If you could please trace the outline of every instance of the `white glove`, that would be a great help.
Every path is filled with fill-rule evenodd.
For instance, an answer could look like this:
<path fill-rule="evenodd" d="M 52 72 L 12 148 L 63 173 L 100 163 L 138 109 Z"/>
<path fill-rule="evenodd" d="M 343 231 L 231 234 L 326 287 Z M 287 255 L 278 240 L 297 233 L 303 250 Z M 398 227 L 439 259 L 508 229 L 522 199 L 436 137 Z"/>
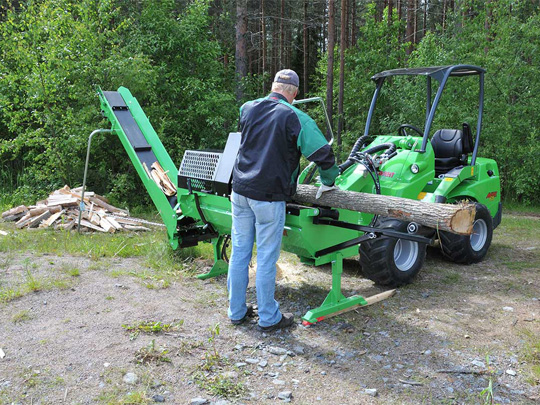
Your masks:
<path fill-rule="evenodd" d="M 336 189 L 338 189 L 335 185 L 329 186 L 322 184 L 319 188 L 316 194 L 316 199 L 319 199 L 322 195 L 323 193 Z"/>

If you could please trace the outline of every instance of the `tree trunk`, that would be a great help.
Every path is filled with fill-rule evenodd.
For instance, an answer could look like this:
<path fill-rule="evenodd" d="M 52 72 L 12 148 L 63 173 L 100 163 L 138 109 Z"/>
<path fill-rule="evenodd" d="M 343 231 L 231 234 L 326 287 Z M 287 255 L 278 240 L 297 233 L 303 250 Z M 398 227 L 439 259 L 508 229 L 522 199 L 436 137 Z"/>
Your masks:
<path fill-rule="evenodd" d="M 389 0 L 388 2 L 387 17 L 387 23 L 390 28 L 392 26 L 392 22 L 393 4 L 393 0 Z"/>
<path fill-rule="evenodd" d="M 414 19 L 413 38 L 413 43 L 416 44 L 418 43 L 418 12 L 417 14 L 418 6 L 418 0 L 414 0 Z"/>
<path fill-rule="evenodd" d="M 303 25 L 303 97 L 306 98 L 308 91 L 308 33 L 307 20 L 308 0 L 304 0 L 303 5 L 303 13 L 304 11 L 303 18 L 304 20 Z"/>
<path fill-rule="evenodd" d="M 427 16 L 427 12 L 428 0 L 424 0 L 423 19 L 422 36 L 423 38 L 426 34 Z"/>
<path fill-rule="evenodd" d="M 335 37 L 335 4 L 334 0 L 328 0 L 328 64 L 327 69 L 326 92 L 326 101 L 327 111 L 331 127 L 333 128 L 333 96 L 334 74 L 334 59 Z M 327 138 L 330 139 L 330 130 L 327 128 Z"/>
<path fill-rule="evenodd" d="M 267 71 L 267 44 L 266 31 L 265 0 L 261 0 L 261 11 L 262 45 L 262 70 L 263 82 L 262 80 L 263 86 L 263 94 L 267 93 L 266 92 L 266 80 L 265 76 Z"/>
<path fill-rule="evenodd" d="M 442 19 L 442 32 L 444 33 L 446 26 L 446 22 L 447 4 L 447 0 L 444 0 L 443 2 Z"/>
<path fill-rule="evenodd" d="M 341 20 L 340 53 L 340 66 L 339 83 L 338 106 L 338 117 L 337 144 L 337 159 L 339 162 L 342 142 L 342 133 L 344 125 L 343 111 L 344 97 L 344 82 L 345 56 L 347 33 L 347 26 L 346 22 L 347 18 L 347 0 L 341 0 Z"/>
<path fill-rule="evenodd" d="M 452 204 L 432 203 L 397 197 L 340 190 L 338 189 L 326 192 L 319 199 L 315 199 L 318 187 L 301 184 L 297 186 L 297 191 L 292 200 L 298 203 L 306 203 L 332 207 L 396 218 L 403 221 L 417 223 L 431 228 L 470 236 L 476 212 L 474 204 L 468 203 Z"/>
<path fill-rule="evenodd" d="M 409 55 L 412 51 L 413 47 L 414 33 L 414 14 L 415 16 L 414 10 L 415 0 L 408 0 L 407 9 L 406 34 L 405 38 L 405 42 L 409 42 L 411 44 L 407 47 L 406 54 Z"/>
<path fill-rule="evenodd" d="M 243 98 L 244 94 L 242 83 L 242 79 L 247 76 L 246 40 L 247 28 L 247 0 L 237 0 L 236 21 L 236 42 L 235 63 L 236 85 L 236 100 L 239 101 Z"/>
<path fill-rule="evenodd" d="M 352 0 L 351 9 L 352 7 L 351 16 L 352 21 L 351 26 L 351 40 L 350 45 L 352 46 L 356 46 L 357 28 L 356 22 L 357 16 L 357 7 L 356 0 Z"/>
<path fill-rule="evenodd" d="M 285 9 L 285 0 L 281 0 L 281 4 L 280 17 L 281 15 L 280 24 L 280 50 L 279 69 L 281 69 L 285 68 L 285 50 L 284 52 L 285 44 L 285 31 L 284 27 Z"/>

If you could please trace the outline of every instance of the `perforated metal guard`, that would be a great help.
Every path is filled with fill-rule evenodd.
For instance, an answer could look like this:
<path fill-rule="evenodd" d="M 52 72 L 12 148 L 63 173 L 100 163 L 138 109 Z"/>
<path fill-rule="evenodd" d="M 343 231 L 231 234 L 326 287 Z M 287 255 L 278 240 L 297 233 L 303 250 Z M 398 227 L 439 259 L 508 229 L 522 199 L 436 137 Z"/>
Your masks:
<path fill-rule="evenodd" d="M 222 153 L 200 151 L 187 150 L 184 155 L 179 172 L 179 175 L 187 178 L 211 181 L 215 179 L 216 170 L 222 155 Z"/>

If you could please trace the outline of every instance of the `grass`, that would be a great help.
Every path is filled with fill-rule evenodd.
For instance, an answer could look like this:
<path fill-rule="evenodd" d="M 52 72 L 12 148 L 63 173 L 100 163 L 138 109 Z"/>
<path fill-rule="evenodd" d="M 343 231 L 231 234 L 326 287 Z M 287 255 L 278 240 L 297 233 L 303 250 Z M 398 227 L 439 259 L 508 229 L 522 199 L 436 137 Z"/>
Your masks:
<path fill-rule="evenodd" d="M 11 319 L 13 323 L 18 324 L 29 320 L 33 318 L 32 317 L 30 314 L 29 310 L 23 310 L 13 315 Z"/>
<path fill-rule="evenodd" d="M 178 330 L 183 324 L 184 320 L 180 320 L 169 324 L 165 324 L 159 321 L 139 321 L 132 325 L 128 324 L 123 324 L 122 326 L 126 331 L 130 332 L 130 340 L 134 340 L 138 337 L 140 333 L 154 334 L 158 334 L 162 332 L 169 332 Z"/>
<path fill-rule="evenodd" d="M 152 339 L 150 343 L 146 346 L 136 351 L 135 355 L 135 359 L 137 363 L 141 364 L 156 363 L 171 363 L 171 359 L 166 355 L 170 352 L 163 348 L 158 347 L 155 343 L 155 339 Z"/>

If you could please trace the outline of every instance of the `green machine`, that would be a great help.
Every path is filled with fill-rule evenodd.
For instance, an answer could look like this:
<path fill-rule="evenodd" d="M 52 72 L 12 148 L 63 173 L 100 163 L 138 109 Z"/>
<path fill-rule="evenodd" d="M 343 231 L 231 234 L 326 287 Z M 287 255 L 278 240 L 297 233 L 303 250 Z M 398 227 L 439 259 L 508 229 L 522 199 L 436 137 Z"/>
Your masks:
<path fill-rule="evenodd" d="M 470 264 L 481 261 L 488 251 L 494 229 L 501 222 L 500 182 L 497 164 L 493 159 L 477 157 L 482 122 L 485 69 L 469 65 L 388 70 L 372 76 L 376 86 L 363 135 L 357 140 L 346 161 L 341 164 L 336 186 L 343 190 L 392 196 L 438 203 L 452 203 L 463 200 L 476 202 L 476 215 L 471 236 L 457 235 L 390 218 L 377 217 L 371 214 L 336 208 L 288 203 L 281 249 L 295 254 L 305 263 L 317 266 L 332 263 L 332 285 L 326 298 L 320 306 L 307 312 L 303 317 L 304 324 L 313 324 L 333 315 L 371 303 L 360 295 L 344 297 L 341 287 L 343 258 L 358 257 L 363 275 L 380 285 L 394 287 L 410 283 L 424 264 L 427 246 L 439 239 L 443 255 L 454 262 Z M 126 88 L 122 87 L 115 91 L 99 91 L 102 111 L 111 123 L 111 131 L 117 134 L 164 221 L 172 249 L 194 246 L 201 242 L 213 244 L 214 264 L 209 272 L 198 276 L 202 279 L 226 273 L 228 269 L 225 251 L 230 236 L 232 221 L 230 199 L 232 171 L 240 143 L 240 133 L 230 133 L 223 152 L 187 150 L 178 169 L 166 151 L 138 102 Z M 386 79 L 398 75 L 415 75 L 425 77 L 427 82 L 426 118 L 423 129 L 407 124 L 400 125 L 396 134 L 372 136 L 369 131 L 377 100 Z M 437 129 L 430 137 L 432 123 L 444 88 L 450 78 L 472 75 L 479 77 L 479 109 L 474 138 L 469 123 L 464 123 L 460 129 Z M 167 196 L 149 175 L 148 169 L 157 161 L 177 189 L 176 195 Z M 312 163 L 300 174 L 299 183 L 318 185 L 315 167 Z M 439 82 L 434 98 L 431 91 L 432 79 Z"/>

